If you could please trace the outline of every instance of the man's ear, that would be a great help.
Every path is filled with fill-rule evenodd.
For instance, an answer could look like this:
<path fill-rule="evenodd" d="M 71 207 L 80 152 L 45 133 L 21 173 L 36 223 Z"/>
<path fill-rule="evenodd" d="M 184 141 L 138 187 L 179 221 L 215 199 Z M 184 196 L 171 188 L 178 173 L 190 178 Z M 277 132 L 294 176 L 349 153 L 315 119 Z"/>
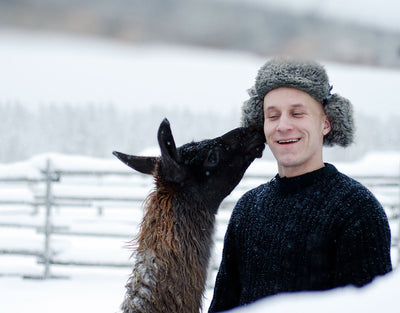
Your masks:
<path fill-rule="evenodd" d="M 175 143 L 171 130 L 169 121 L 165 118 L 160 125 L 158 132 L 158 142 L 160 147 L 161 153 L 160 169 L 160 173 L 165 181 L 169 182 L 180 183 L 185 179 L 185 173 L 184 168 L 180 165 L 178 152 Z"/>
<path fill-rule="evenodd" d="M 325 114 L 324 116 L 323 127 L 322 132 L 324 136 L 328 134 L 331 130 L 331 124 L 327 116 Z"/>

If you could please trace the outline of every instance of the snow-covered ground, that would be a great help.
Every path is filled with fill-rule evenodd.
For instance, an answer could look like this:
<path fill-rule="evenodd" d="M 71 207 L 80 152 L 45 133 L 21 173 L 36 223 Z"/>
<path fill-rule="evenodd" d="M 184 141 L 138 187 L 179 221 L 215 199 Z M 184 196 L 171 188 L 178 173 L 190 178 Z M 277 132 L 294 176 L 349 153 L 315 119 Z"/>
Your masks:
<path fill-rule="evenodd" d="M 0 306 L 1 312 L 8 313 L 35 312 L 40 313 L 51 313 L 55 312 L 64 313 L 85 313 L 89 312 L 104 313 L 117 312 L 125 291 L 124 284 L 129 273 L 127 269 L 79 268 L 68 268 L 68 279 L 55 279 L 43 281 L 28 279 L 22 279 L 18 277 L 0 277 L 0 287 L 2 298 Z M 235 313 L 295 313 L 299 312 L 316 313 L 326 312 L 333 313 L 341 312 L 346 313 L 360 312 L 365 313 L 375 313 L 381 311 L 392 313 L 398 313 L 398 291 L 400 284 L 400 271 L 396 271 L 383 277 L 377 279 L 370 285 L 361 289 L 349 287 L 323 292 L 302 293 L 283 295 L 265 299 L 245 308 L 234 310 Z M 207 309 L 212 293 L 207 291 L 204 308 Z M 8 259 L 9 264 L 15 264 L 21 260 Z"/>
<path fill-rule="evenodd" d="M 362 288 L 348 287 L 335 289 L 330 291 L 320 292 L 308 292 L 289 294 L 284 294 L 269 298 L 263 299 L 247 307 L 232 310 L 232 313 L 295 313 L 299 312 L 316 313 L 352 313 L 356 312 L 365 313 L 374 313 L 378 312 L 399 313 L 398 292 L 400 285 L 400 272 L 399 270 L 378 278 L 371 284 Z"/>
<path fill-rule="evenodd" d="M 31 279 L 24 279 L 17 277 L 0 277 L 0 284 L 1 298 L 0 309 L 2 313 L 20 313 L 24 312 L 47 313 L 53 312 L 66 313 L 76 312 L 77 313 L 87 313 L 91 312 L 102 313 L 108 313 L 117 312 L 119 306 L 123 299 L 124 291 L 124 284 L 127 278 L 127 270 L 113 269 L 83 268 L 85 269 L 71 268 L 68 272 L 69 277 L 44 281 Z M 8 258 L 5 262 L 15 265 L 23 262 L 19 259 Z"/>

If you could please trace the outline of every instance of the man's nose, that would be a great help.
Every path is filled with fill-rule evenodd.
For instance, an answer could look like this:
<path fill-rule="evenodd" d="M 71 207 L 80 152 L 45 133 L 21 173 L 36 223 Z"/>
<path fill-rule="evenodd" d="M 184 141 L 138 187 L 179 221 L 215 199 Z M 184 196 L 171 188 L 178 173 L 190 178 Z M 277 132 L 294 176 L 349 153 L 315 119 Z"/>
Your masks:
<path fill-rule="evenodd" d="M 278 131 L 285 131 L 293 129 L 292 121 L 291 121 L 290 117 L 286 114 L 282 114 L 280 117 L 279 122 L 277 128 Z"/>

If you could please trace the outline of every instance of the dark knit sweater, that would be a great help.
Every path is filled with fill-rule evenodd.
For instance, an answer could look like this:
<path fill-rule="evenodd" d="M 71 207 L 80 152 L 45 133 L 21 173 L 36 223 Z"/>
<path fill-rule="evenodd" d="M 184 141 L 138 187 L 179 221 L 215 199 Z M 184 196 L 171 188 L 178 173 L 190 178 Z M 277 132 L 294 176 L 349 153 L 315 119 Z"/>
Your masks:
<path fill-rule="evenodd" d="M 367 189 L 356 181 L 337 171 L 333 165 L 326 164 L 322 169 L 293 178 L 281 178 L 277 175 L 273 180 L 246 193 L 238 202 L 233 211 L 225 237 L 223 256 L 215 284 L 214 295 L 209 312 L 218 312 L 249 303 L 263 297 L 279 293 L 309 290 L 324 290 L 349 284 L 360 286 L 367 284 L 376 276 L 384 274 L 392 270 L 390 255 L 390 231 L 387 218 L 381 205 Z"/>

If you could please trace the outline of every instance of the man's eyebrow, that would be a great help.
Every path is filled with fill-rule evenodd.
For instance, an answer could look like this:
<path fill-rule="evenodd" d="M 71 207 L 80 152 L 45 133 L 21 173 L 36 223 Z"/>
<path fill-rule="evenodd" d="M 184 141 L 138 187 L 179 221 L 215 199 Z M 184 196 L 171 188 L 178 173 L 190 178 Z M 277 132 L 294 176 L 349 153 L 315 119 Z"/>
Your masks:
<path fill-rule="evenodd" d="M 300 103 L 296 104 L 291 105 L 291 107 L 297 108 L 300 107 L 304 107 L 302 108 L 306 107 L 304 104 Z"/>
<path fill-rule="evenodd" d="M 291 108 L 303 108 L 307 107 L 303 104 L 301 103 L 298 103 L 290 105 Z M 279 109 L 276 106 L 272 105 L 273 106 L 269 106 L 265 108 L 266 111 L 271 110 Z"/>
<path fill-rule="evenodd" d="M 272 110 L 276 109 L 276 107 L 274 106 L 269 106 L 265 108 L 267 110 L 265 111 Z"/>

